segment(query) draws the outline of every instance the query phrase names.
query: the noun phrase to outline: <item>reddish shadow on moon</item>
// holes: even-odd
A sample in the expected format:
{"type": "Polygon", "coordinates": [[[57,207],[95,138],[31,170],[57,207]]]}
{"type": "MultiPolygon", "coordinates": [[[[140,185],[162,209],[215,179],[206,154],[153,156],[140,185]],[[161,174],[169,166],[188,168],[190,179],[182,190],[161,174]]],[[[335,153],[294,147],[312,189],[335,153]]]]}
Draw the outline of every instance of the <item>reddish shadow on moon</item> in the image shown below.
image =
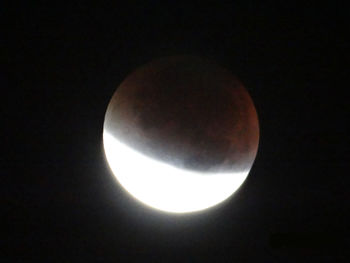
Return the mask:
{"type": "Polygon", "coordinates": [[[259,133],[259,127],[257,114],[252,99],[240,81],[227,70],[208,60],[196,57],[186,56],[177,56],[158,59],[138,69],[127,77],[120,85],[110,101],[105,117],[104,130],[124,144],[145,155],[178,168],[203,173],[229,173],[249,171],[254,161],[258,149],[259,133]]]}

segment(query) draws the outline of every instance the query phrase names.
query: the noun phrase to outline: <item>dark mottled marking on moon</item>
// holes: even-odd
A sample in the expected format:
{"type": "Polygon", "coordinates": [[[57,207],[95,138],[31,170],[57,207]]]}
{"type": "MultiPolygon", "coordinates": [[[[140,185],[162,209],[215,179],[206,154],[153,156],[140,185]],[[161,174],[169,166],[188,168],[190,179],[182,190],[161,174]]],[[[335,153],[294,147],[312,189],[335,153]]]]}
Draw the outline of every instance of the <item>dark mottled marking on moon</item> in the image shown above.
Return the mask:
{"type": "Polygon", "coordinates": [[[201,58],[181,56],[164,58],[152,62],[138,69],[127,77],[117,89],[108,107],[105,120],[105,129],[120,141],[146,155],[181,168],[203,172],[224,172],[241,171],[250,169],[257,151],[259,136],[259,129],[257,116],[254,105],[248,93],[238,79],[228,71],[211,62],[201,58]]]}

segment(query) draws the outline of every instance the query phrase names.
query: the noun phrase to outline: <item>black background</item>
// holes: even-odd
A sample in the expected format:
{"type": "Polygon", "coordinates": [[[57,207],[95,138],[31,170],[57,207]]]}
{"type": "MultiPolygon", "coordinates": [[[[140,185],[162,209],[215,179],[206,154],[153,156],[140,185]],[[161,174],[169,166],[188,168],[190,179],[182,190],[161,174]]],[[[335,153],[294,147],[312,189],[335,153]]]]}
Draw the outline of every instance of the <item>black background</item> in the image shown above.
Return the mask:
{"type": "Polygon", "coordinates": [[[205,262],[254,262],[347,261],[349,240],[348,227],[349,214],[348,171],[349,152],[347,123],[349,119],[346,75],[349,67],[344,61],[348,51],[345,8],[342,4],[324,5],[276,3],[214,4],[203,6],[202,2],[180,4],[175,1],[171,4],[153,2],[125,3],[115,1],[101,5],[77,4],[36,4],[29,1],[25,4],[16,3],[1,8],[2,27],[0,84],[2,88],[2,147],[0,197],[2,226],[6,227],[0,236],[0,262],[205,262]],[[155,58],[178,54],[186,54],[207,57],[228,68],[242,80],[254,100],[259,116],[261,130],[259,151],[253,168],[245,184],[232,198],[217,207],[190,215],[170,215],[147,208],[137,202],[119,187],[105,162],[102,144],[102,130],[105,111],[110,98],[121,81],[137,67],[155,58]]]}

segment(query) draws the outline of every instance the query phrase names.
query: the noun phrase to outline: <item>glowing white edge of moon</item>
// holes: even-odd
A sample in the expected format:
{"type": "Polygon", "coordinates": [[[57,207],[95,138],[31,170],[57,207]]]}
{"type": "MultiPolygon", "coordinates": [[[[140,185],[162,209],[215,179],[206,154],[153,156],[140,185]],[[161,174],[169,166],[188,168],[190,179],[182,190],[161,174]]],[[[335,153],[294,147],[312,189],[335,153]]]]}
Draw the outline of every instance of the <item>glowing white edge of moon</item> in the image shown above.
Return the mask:
{"type": "Polygon", "coordinates": [[[247,177],[249,170],[243,172],[235,173],[204,174],[183,170],[148,157],[136,151],[122,143],[105,130],[103,136],[103,141],[106,158],[111,169],[114,175],[119,182],[130,194],[143,203],[149,206],[166,212],[181,213],[192,212],[202,210],[213,206],[223,201],[229,197],[240,187],[247,177]]]}

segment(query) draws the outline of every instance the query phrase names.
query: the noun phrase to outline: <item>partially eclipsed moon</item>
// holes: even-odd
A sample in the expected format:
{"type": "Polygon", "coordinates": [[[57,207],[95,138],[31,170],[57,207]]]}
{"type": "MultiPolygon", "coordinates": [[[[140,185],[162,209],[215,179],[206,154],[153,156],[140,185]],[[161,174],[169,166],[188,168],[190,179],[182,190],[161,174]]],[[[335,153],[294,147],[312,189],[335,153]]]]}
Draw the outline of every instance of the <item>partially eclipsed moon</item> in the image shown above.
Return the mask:
{"type": "Polygon", "coordinates": [[[213,206],[228,198],[239,188],[246,178],[254,161],[258,147],[259,131],[257,116],[254,105],[248,93],[240,82],[228,71],[206,60],[193,57],[169,57],[152,62],[130,74],[120,85],[109,103],[104,124],[103,140],[106,157],[112,171],[121,185],[133,196],[145,204],[157,209],[169,212],[182,213],[202,210],[213,206]]]}

